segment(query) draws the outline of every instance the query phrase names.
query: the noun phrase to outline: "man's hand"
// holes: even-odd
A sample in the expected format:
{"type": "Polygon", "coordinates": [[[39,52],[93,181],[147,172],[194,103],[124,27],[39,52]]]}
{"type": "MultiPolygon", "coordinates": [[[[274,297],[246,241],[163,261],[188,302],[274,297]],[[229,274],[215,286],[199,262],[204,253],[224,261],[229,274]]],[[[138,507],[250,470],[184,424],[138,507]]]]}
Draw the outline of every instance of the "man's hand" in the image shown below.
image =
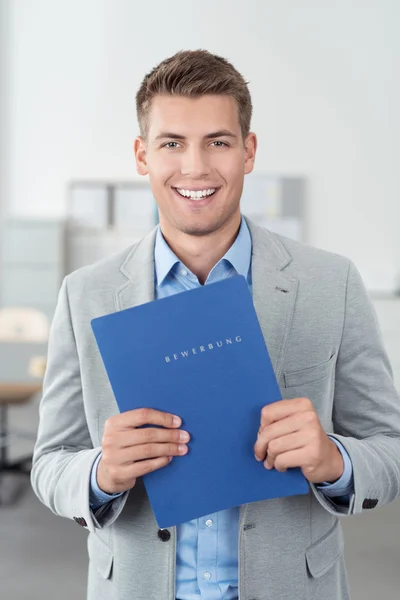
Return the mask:
{"type": "Polygon", "coordinates": [[[285,471],[289,468],[300,467],[307,480],[313,483],[334,482],[342,476],[344,469],[344,463],[340,452],[336,445],[327,435],[322,427],[312,402],[307,398],[296,398],[288,400],[282,400],[263,407],[261,414],[261,424],[254,449],[257,460],[264,461],[264,466],[268,469],[274,468],[281,472],[285,471]]]}
{"type": "Polygon", "coordinates": [[[181,419],[171,414],[151,409],[142,408],[129,411],[113,416],[106,421],[102,443],[102,456],[99,463],[97,473],[97,482],[100,489],[109,494],[117,493],[129,490],[134,486],[138,477],[168,465],[173,456],[180,456],[186,454],[188,450],[186,443],[190,438],[189,433],[178,429],[182,423],[181,419]],[[137,428],[144,424],[159,425],[163,428],[137,428]]]}

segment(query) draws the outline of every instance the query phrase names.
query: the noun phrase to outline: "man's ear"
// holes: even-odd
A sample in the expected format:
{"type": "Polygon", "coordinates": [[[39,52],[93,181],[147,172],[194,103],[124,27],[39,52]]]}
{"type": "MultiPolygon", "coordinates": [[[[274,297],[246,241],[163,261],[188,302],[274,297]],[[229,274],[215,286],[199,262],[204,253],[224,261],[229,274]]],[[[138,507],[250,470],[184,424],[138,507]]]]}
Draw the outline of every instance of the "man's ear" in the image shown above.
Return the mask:
{"type": "Polygon", "coordinates": [[[257,138],[255,133],[249,133],[245,141],[245,161],[244,170],[245,174],[252,172],[254,167],[255,162],[255,158],[257,147],[257,138]]]}
{"type": "Polygon", "coordinates": [[[134,142],[133,149],[135,157],[136,163],[137,171],[139,175],[148,175],[148,169],[146,157],[146,144],[144,140],[141,136],[137,136],[134,142]]]}

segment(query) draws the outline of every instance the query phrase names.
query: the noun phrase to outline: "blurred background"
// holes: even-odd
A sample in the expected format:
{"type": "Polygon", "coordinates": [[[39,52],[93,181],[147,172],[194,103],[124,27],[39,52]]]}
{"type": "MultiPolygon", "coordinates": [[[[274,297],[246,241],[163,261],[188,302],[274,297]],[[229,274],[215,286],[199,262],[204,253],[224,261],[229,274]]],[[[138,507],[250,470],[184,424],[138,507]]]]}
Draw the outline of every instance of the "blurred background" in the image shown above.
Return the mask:
{"type": "MultiPolygon", "coordinates": [[[[135,242],[157,223],[157,211],[147,179],[136,174],[132,145],[138,130],[135,111],[135,95],[144,75],[165,58],[182,49],[205,49],[228,58],[249,82],[254,108],[252,128],[258,135],[259,145],[255,172],[246,177],[241,211],[273,230],[352,259],[361,272],[375,306],[394,371],[396,385],[400,387],[400,49],[400,3],[396,0],[307,0],[189,1],[81,0],[0,0],[0,599],[85,599],[87,561],[85,532],[74,523],[55,516],[38,502],[29,486],[29,461],[36,433],[42,376],[45,368],[48,331],[63,276],[69,272],[135,242]]],[[[400,580],[400,503],[396,503],[343,521],[349,577],[354,600],[397,597],[400,580]]]]}

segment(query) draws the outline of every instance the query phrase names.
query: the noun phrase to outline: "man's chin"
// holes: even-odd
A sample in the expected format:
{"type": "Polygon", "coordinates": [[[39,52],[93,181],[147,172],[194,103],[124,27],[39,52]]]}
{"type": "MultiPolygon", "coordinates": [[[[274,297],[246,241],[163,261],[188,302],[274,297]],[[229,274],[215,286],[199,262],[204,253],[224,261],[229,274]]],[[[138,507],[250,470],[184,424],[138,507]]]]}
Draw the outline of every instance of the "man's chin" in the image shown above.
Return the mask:
{"type": "Polygon", "coordinates": [[[217,223],[209,224],[203,224],[197,223],[199,224],[187,223],[180,223],[178,229],[183,233],[187,235],[196,236],[200,237],[209,235],[217,231],[221,227],[221,223],[217,223]]]}
{"type": "Polygon", "coordinates": [[[189,217],[179,214],[174,215],[170,214],[166,219],[174,229],[188,235],[196,237],[202,237],[213,234],[219,230],[226,229],[229,223],[234,221],[238,218],[240,221],[240,211],[237,207],[229,213],[224,213],[217,215],[205,214],[189,217]]]}

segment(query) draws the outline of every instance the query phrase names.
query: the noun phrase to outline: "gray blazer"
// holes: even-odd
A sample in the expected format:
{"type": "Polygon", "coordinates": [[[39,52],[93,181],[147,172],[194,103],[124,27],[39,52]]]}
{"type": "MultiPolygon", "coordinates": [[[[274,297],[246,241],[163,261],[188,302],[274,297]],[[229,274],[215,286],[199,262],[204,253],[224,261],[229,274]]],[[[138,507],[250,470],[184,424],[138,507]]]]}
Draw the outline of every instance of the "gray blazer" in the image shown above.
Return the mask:
{"type": "MultiPolygon", "coordinates": [[[[393,384],[391,368],[383,346],[375,314],[359,274],[353,264],[343,257],[304,245],[262,229],[247,219],[253,243],[252,270],[254,304],[284,399],[305,396],[313,401],[324,429],[340,440],[347,450],[353,463],[355,491],[348,509],[337,507],[312,485],[307,495],[268,500],[241,506],[239,534],[239,593],[242,600],[346,600],[349,595],[343,552],[343,536],[339,517],[360,513],[395,500],[400,495],[400,401],[393,384]]],[[[40,423],[32,470],[32,485],[37,496],[56,514],[75,520],[88,529],[89,572],[88,600],[175,600],[176,528],[160,534],[142,480],[129,492],[94,513],[89,507],[89,482],[92,465],[100,450],[105,420],[119,412],[89,324],[92,318],[154,300],[154,230],[138,243],[122,252],[71,274],[63,282],[50,336],[48,362],[40,411],[40,423]]]]}

